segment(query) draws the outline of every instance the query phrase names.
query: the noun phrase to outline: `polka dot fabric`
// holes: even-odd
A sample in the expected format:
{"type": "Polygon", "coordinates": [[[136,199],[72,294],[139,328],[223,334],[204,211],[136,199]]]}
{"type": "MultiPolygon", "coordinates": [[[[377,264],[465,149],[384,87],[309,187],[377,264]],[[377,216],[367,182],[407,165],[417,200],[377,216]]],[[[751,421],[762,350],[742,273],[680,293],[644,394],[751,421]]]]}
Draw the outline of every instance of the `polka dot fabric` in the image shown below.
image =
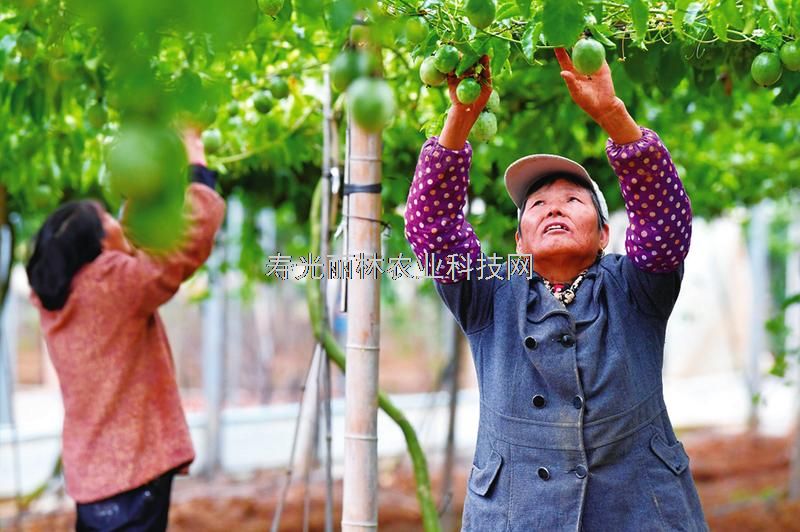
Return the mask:
{"type": "MultiPolygon", "coordinates": [[[[691,205],[668,151],[656,133],[646,128],[641,128],[643,136],[633,143],[619,145],[609,139],[607,146],[608,159],[618,177],[629,220],[626,239],[626,253],[639,269],[653,273],[668,273],[676,270],[687,255],[691,237],[691,205]]],[[[438,281],[447,284],[466,279],[466,271],[452,272],[447,257],[455,255],[464,263],[476,265],[481,254],[480,243],[471,226],[463,216],[472,155],[471,146],[467,143],[462,150],[450,150],[441,146],[437,137],[432,137],[423,145],[408,198],[405,213],[406,237],[418,259],[424,264],[430,264],[430,257],[434,256],[434,271],[438,281]]]]}
{"type": "Polygon", "coordinates": [[[461,264],[476,265],[481,254],[479,241],[463,213],[466,202],[472,153],[468,142],[462,150],[450,150],[439,145],[437,137],[431,137],[422,147],[407,201],[405,215],[405,234],[417,258],[424,264],[430,264],[433,256],[433,272],[439,282],[446,284],[458,282],[467,277],[467,271],[453,271],[451,256],[457,257],[461,264]]]}
{"type": "Polygon", "coordinates": [[[679,178],[669,153],[656,133],[646,128],[641,128],[643,136],[637,141],[620,146],[609,139],[606,149],[609,161],[618,177],[629,220],[626,238],[626,254],[640,270],[655,273],[664,273],[676,271],[687,255],[690,243],[692,214],[690,201],[679,178]]]}

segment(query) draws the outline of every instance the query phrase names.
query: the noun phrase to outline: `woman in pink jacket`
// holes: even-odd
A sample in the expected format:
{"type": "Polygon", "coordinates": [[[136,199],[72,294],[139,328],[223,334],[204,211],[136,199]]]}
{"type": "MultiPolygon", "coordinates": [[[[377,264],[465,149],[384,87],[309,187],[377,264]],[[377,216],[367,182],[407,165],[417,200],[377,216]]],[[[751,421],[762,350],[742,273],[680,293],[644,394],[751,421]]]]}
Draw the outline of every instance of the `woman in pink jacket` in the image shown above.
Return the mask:
{"type": "Polygon", "coordinates": [[[173,475],[186,471],[195,456],[177,385],[170,347],[157,309],[174,295],[181,284],[207,259],[224,216],[224,201],[215,191],[215,174],[206,168],[202,143],[195,130],[183,134],[192,170],[192,181],[186,192],[188,224],[181,246],[165,255],[154,256],[129,244],[120,223],[96,202],[86,200],[67,203],[50,215],[36,236],[34,252],[27,266],[34,301],[39,309],[45,341],[59,379],[65,411],[63,429],[63,461],[67,493],[77,502],[77,530],[162,530],[166,528],[173,475]]]}

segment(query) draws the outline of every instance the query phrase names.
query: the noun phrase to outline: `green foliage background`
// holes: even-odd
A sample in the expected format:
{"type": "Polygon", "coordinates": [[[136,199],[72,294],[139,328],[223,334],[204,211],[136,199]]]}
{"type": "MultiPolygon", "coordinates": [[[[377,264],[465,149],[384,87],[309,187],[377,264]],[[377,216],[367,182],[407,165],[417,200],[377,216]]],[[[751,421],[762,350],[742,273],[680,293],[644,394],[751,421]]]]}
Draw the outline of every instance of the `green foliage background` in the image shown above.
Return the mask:
{"type": "MultiPolygon", "coordinates": [[[[320,178],[323,70],[346,43],[355,14],[364,18],[374,44],[383,48],[384,73],[395,92],[399,111],[384,133],[384,218],[392,228],[387,244],[387,254],[411,253],[403,237],[402,209],[421,143],[439,130],[449,102],[443,89],[422,87],[417,74],[418,64],[443,42],[453,42],[463,54],[463,67],[483,53],[491,55],[495,84],[501,96],[498,135],[489,143],[475,146],[471,195],[485,200],[486,212],[471,219],[488,252],[506,253],[512,247],[515,213],[502,185],[502,172],[512,160],[532,152],[554,152],[583,161],[605,190],[613,208],[620,205],[615,178],[604,157],[606,135],[570,100],[552,52],[553,45],[571,45],[584,30],[605,44],[617,89],[637,122],[658,132],[671,152],[688,189],[697,216],[715,216],[736,205],[747,205],[768,197],[783,198],[800,183],[800,149],[798,145],[800,73],[785,71],[777,85],[767,90],[754,85],[748,72],[753,56],[795,38],[800,27],[800,0],[623,1],[555,0],[499,0],[495,23],[484,31],[469,26],[458,1],[287,0],[276,18],[260,14],[255,0],[177,0],[165,3],[154,0],[13,0],[0,6],[0,113],[0,177],[18,236],[20,258],[27,252],[26,244],[46,214],[63,200],[89,196],[102,198],[112,210],[121,200],[109,191],[104,155],[121,121],[145,118],[164,125],[188,113],[223,131],[223,147],[209,162],[222,172],[221,191],[241,196],[247,211],[241,259],[238,265],[254,279],[262,278],[267,254],[307,254],[307,220],[313,185],[320,178]],[[288,80],[291,94],[265,115],[253,110],[252,95],[265,87],[273,74],[288,80]],[[256,219],[259,209],[276,209],[279,236],[276,249],[261,249],[256,219]],[[432,31],[420,45],[407,44],[402,31],[409,17],[423,16],[432,31]],[[21,59],[17,39],[24,30],[37,36],[34,56],[21,59]],[[86,109],[98,104],[108,111],[108,122],[97,130],[88,122],[86,109]],[[6,65],[19,61],[21,76],[9,76],[6,65]]],[[[336,94],[334,106],[344,147],[345,99],[336,94]]]]}

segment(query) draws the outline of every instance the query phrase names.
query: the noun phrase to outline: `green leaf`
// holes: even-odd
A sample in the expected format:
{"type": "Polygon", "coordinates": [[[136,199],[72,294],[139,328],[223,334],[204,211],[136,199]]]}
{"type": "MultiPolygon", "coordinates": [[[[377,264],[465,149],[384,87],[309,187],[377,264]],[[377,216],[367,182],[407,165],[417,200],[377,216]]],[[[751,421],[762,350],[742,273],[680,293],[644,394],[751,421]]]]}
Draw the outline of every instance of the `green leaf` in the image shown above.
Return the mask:
{"type": "Polygon", "coordinates": [[[454,43],[455,47],[462,52],[462,56],[456,69],[456,75],[460,76],[475,64],[481,56],[487,53],[490,41],[490,36],[482,36],[475,40],[472,44],[466,43],[454,43]]]}
{"type": "Polygon", "coordinates": [[[667,46],[662,51],[658,63],[658,74],[655,81],[660,90],[666,95],[670,94],[685,76],[686,72],[685,62],[683,62],[680,48],[676,46],[667,46]]]}
{"type": "Polygon", "coordinates": [[[590,26],[592,37],[601,43],[606,47],[612,49],[616,49],[616,44],[608,38],[605,34],[607,31],[610,35],[611,31],[608,26],[599,24],[594,24],[590,26]]]}
{"type": "Polygon", "coordinates": [[[531,13],[531,6],[532,0],[516,0],[516,3],[519,10],[521,16],[527,19],[531,13]]]}
{"type": "Polygon", "coordinates": [[[721,41],[726,42],[728,41],[727,35],[728,23],[726,15],[719,7],[711,10],[708,15],[710,20],[712,29],[714,33],[721,41]]]}
{"type": "Polygon", "coordinates": [[[794,0],[792,9],[791,22],[793,29],[793,35],[800,36],[800,0],[794,0]]]}
{"type": "Polygon", "coordinates": [[[786,29],[790,5],[789,7],[788,0],[764,0],[769,10],[775,17],[776,22],[782,29],[786,29]]]}
{"type": "Polygon", "coordinates": [[[458,65],[455,71],[456,76],[460,76],[464,74],[467,70],[474,66],[480,57],[480,54],[479,54],[470,48],[463,53],[458,65]]]}
{"type": "Polygon", "coordinates": [[[544,0],[542,14],[543,34],[549,45],[556,46],[571,47],[576,42],[584,28],[584,19],[583,6],[580,0],[544,0]]]}
{"type": "Polygon", "coordinates": [[[510,44],[507,40],[496,38],[492,38],[491,43],[492,54],[491,61],[491,71],[493,76],[502,72],[503,67],[510,55],[510,44]]]}
{"type": "MultiPolygon", "coordinates": [[[[780,106],[786,106],[793,103],[800,93],[800,72],[794,72],[784,69],[783,76],[781,82],[781,88],[780,92],[773,101],[774,104],[780,106]]],[[[794,303],[800,302],[800,298],[796,294],[793,298],[789,298],[785,303],[783,309],[794,303]]]]}
{"type": "Polygon", "coordinates": [[[657,49],[650,52],[644,51],[638,48],[625,49],[627,51],[623,65],[626,72],[631,80],[644,84],[649,84],[655,81],[658,76],[657,68],[659,64],[657,52],[657,49]]]}
{"type": "Polygon", "coordinates": [[[341,30],[352,25],[354,16],[358,7],[356,0],[335,0],[330,6],[329,20],[332,30],[337,31],[341,30]]]}
{"type": "Polygon", "coordinates": [[[538,47],[538,42],[541,35],[543,23],[530,21],[528,24],[522,37],[521,44],[523,55],[528,63],[535,63],[534,55],[538,47]]]}
{"type": "Polygon", "coordinates": [[[686,15],[690,0],[677,0],[673,17],[673,26],[676,32],[681,36],[685,35],[683,28],[684,19],[686,15]]]}
{"type": "Polygon", "coordinates": [[[647,2],[644,0],[627,0],[627,3],[630,8],[634,34],[633,39],[635,43],[644,41],[647,32],[649,12],[649,8],[647,2]]]}
{"type": "Polygon", "coordinates": [[[738,30],[741,30],[744,24],[743,18],[738,8],[735,0],[722,0],[721,7],[729,25],[738,30]]]}
{"type": "Polygon", "coordinates": [[[500,21],[520,15],[517,5],[512,3],[506,3],[499,6],[496,12],[495,21],[500,21]]]}

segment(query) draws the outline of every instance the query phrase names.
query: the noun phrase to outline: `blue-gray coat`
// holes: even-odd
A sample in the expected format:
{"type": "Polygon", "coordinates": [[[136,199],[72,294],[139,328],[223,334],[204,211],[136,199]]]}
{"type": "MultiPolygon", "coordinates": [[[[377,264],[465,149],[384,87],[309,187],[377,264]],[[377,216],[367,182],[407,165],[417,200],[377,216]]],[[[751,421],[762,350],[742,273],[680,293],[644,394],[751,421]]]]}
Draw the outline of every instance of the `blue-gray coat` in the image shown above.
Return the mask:
{"type": "Polygon", "coordinates": [[[451,284],[436,283],[438,292],[468,337],[476,366],[481,404],[478,436],[461,526],[468,531],[603,531],[708,530],[684,450],[676,438],[662,398],[662,366],[666,324],[679,292],[683,268],[674,273],[656,274],[640,271],[626,256],[608,255],[592,265],[569,308],[554,299],[538,277],[517,274],[501,279],[477,279],[474,271],[470,279],[451,284]]]}

